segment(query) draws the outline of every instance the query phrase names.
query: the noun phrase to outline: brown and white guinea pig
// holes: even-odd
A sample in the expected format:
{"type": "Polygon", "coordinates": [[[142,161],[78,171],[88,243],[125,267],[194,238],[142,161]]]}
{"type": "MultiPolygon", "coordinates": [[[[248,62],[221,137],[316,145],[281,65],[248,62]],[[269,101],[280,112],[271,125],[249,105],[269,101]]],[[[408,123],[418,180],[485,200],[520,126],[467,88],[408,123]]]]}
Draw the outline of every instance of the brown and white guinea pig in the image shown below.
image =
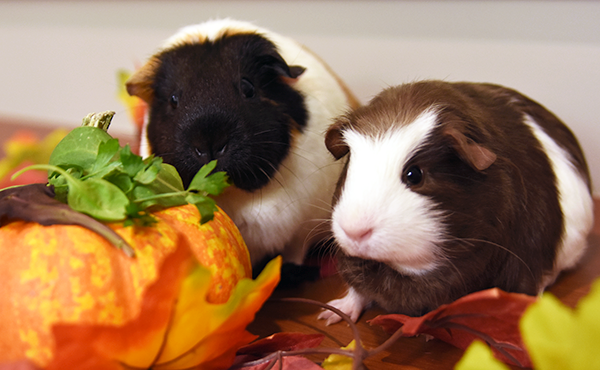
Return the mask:
{"type": "Polygon", "coordinates": [[[342,82],[325,63],[303,46],[293,40],[245,22],[222,19],[182,28],[126,82],[128,92],[145,100],[150,108],[142,136],[141,152],[144,157],[153,153],[176,167],[186,186],[201,167],[213,159],[217,160],[216,171],[226,171],[234,185],[216,199],[218,204],[235,222],[248,246],[253,265],[267,255],[282,254],[285,261],[300,264],[311,241],[325,236],[315,229],[330,217],[332,196],[342,166],[336,162],[323,143],[324,134],[334,118],[350,108],[358,106],[358,102],[342,82]]]}
{"type": "MultiPolygon", "coordinates": [[[[367,105],[339,118],[326,135],[327,147],[338,159],[349,153],[348,162],[337,186],[332,217],[332,228],[339,250],[339,271],[350,287],[346,296],[331,303],[356,320],[365,306],[374,301],[387,311],[413,315],[420,315],[475,291],[496,287],[507,291],[536,295],[554,281],[560,271],[574,266],[586,250],[586,237],[592,226],[593,214],[590,180],[586,161],[575,137],[561,121],[542,106],[517,92],[497,85],[425,81],[390,88],[379,94],[367,105]]],[[[331,323],[339,321],[338,315],[323,311],[321,317],[331,323]]]]}

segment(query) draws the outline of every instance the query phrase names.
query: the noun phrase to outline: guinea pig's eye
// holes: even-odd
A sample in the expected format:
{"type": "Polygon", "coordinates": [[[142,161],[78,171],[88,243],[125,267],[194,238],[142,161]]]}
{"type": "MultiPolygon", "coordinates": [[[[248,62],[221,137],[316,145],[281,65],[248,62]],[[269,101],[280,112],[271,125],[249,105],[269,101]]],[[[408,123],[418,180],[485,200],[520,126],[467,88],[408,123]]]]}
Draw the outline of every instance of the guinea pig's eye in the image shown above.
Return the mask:
{"type": "Polygon", "coordinates": [[[255,95],[255,88],[253,84],[248,79],[244,78],[242,78],[240,84],[240,89],[244,97],[249,98],[253,98],[255,95]]]}
{"type": "Polygon", "coordinates": [[[415,165],[412,165],[404,172],[403,179],[406,184],[410,186],[415,186],[420,184],[423,180],[423,173],[419,166],[415,165]]]}
{"type": "Polygon", "coordinates": [[[169,103],[172,109],[176,109],[177,108],[179,103],[179,99],[177,95],[174,94],[173,96],[172,94],[169,100],[169,103]]]}

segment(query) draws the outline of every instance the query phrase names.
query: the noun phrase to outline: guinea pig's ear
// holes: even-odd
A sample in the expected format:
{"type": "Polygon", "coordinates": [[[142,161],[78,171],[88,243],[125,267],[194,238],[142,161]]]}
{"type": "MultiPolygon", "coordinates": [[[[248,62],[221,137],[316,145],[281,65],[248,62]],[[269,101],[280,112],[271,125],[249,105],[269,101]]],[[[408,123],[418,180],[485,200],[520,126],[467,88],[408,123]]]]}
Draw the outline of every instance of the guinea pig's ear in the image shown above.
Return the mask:
{"type": "Polygon", "coordinates": [[[444,134],[451,138],[453,146],[461,158],[474,169],[478,171],[483,171],[492,165],[497,158],[496,154],[487,148],[477,143],[463,134],[460,130],[454,127],[449,127],[444,130],[444,134]]]}
{"type": "Polygon", "coordinates": [[[299,66],[290,66],[286,69],[282,69],[281,71],[278,71],[280,75],[282,80],[289,85],[290,85],[297,81],[297,79],[306,69],[306,68],[299,66]]]}
{"type": "Polygon", "coordinates": [[[281,58],[281,62],[277,62],[272,66],[275,71],[287,82],[294,82],[299,76],[303,74],[306,68],[299,66],[288,66],[281,58]]]}
{"type": "Polygon", "coordinates": [[[147,103],[150,104],[154,97],[154,91],[152,87],[160,62],[157,58],[152,58],[147,62],[130,77],[126,83],[126,87],[127,91],[130,95],[139,97],[147,103]]]}
{"type": "Polygon", "coordinates": [[[301,66],[293,65],[295,66],[289,66],[289,77],[293,79],[296,79],[305,72],[306,68],[301,66]]]}
{"type": "Polygon", "coordinates": [[[337,161],[344,156],[349,152],[349,148],[343,137],[343,129],[349,125],[350,121],[345,117],[340,117],[329,127],[326,133],[325,140],[325,144],[327,148],[335,158],[337,161]]]}
{"type": "Polygon", "coordinates": [[[276,50],[271,50],[267,55],[263,56],[263,61],[264,65],[273,70],[285,79],[296,80],[299,76],[303,74],[306,68],[298,65],[289,66],[281,56],[276,50]]]}

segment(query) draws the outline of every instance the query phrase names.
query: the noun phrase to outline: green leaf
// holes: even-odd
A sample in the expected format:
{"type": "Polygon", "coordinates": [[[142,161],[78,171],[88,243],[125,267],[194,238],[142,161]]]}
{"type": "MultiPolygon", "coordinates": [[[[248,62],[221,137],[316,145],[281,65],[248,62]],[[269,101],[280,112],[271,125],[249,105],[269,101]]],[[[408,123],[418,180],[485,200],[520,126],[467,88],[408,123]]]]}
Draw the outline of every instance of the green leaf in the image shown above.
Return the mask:
{"type": "Polygon", "coordinates": [[[104,177],[105,180],[110,182],[118,187],[126,194],[130,193],[134,187],[134,183],[129,176],[125,173],[113,171],[104,177]]]}
{"type": "Polygon", "coordinates": [[[81,181],[69,182],[69,190],[67,198],[69,206],[75,210],[89,215],[99,220],[108,221],[119,221],[124,219],[126,214],[126,207],[129,203],[127,196],[115,185],[103,179],[90,179],[86,181],[81,181]]]}
{"type": "Polygon", "coordinates": [[[81,178],[83,180],[90,178],[106,178],[113,175],[120,173],[125,173],[120,162],[111,162],[103,167],[96,169],[92,172],[81,178]]]}
{"type": "Polygon", "coordinates": [[[206,195],[218,195],[229,185],[227,175],[223,172],[212,173],[216,167],[216,160],[201,168],[188,189],[184,189],[182,181],[175,167],[164,163],[162,158],[151,156],[145,159],[133,153],[129,145],[121,148],[118,141],[110,136],[106,131],[114,112],[105,112],[98,114],[92,114],[84,119],[84,125],[71,131],[57,146],[51,156],[51,164],[42,168],[49,169],[49,183],[54,186],[57,199],[70,205],[73,209],[104,221],[119,221],[127,218],[136,224],[149,222],[146,218],[150,209],[183,205],[191,202],[199,209],[203,223],[211,219],[217,208],[214,200],[206,195]]]}
{"type": "Polygon", "coordinates": [[[127,220],[124,222],[124,226],[132,226],[134,225],[146,227],[150,226],[158,222],[148,211],[134,203],[130,203],[126,208],[127,216],[127,220]]]}
{"type": "Polygon", "coordinates": [[[161,169],[152,187],[161,192],[179,192],[184,191],[183,183],[181,178],[175,167],[169,164],[161,163],[161,169]]]}
{"type": "Polygon", "coordinates": [[[154,181],[157,177],[161,169],[161,165],[162,161],[157,158],[148,164],[133,177],[133,180],[142,184],[149,184],[154,181]]]}
{"type": "Polygon", "coordinates": [[[216,161],[212,161],[201,168],[192,180],[188,189],[213,195],[219,195],[225,188],[229,186],[228,177],[225,172],[217,172],[210,175],[209,174],[216,166],[216,161]]]}
{"type": "Polygon", "coordinates": [[[129,200],[125,194],[115,185],[103,179],[89,179],[85,181],[80,180],[72,176],[65,170],[56,166],[39,164],[30,166],[14,174],[13,178],[28,170],[35,169],[44,169],[57,172],[67,181],[68,189],[67,202],[72,209],[89,215],[99,220],[106,221],[119,221],[125,219],[125,207],[129,204],[129,200]]]}
{"type": "Polygon", "coordinates": [[[156,194],[153,190],[148,187],[144,185],[138,185],[133,189],[132,194],[132,199],[135,204],[141,209],[145,209],[153,206],[159,203],[155,198],[156,194]]]}
{"type": "Polygon", "coordinates": [[[94,166],[100,144],[113,138],[105,131],[96,127],[78,127],[69,132],[57,145],[50,156],[49,165],[58,166],[65,168],[74,167],[79,167],[85,172],[90,172],[94,166]]]}
{"type": "Polygon", "coordinates": [[[217,162],[216,160],[213,160],[206,164],[207,165],[202,166],[195,176],[195,177],[199,177],[204,178],[206,177],[216,168],[217,162]]]}
{"type": "Polygon", "coordinates": [[[129,145],[127,145],[121,149],[120,160],[126,173],[132,178],[136,176],[138,172],[144,169],[146,165],[143,160],[142,157],[135,154],[131,152],[129,145]]]}
{"type": "Polygon", "coordinates": [[[214,214],[218,209],[214,200],[211,198],[198,194],[189,194],[186,198],[187,202],[194,204],[198,210],[200,214],[200,223],[203,224],[210,221],[214,218],[214,214]]]}
{"type": "Polygon", "coordinates": [[[101,169],[108,165],[115,155],[119,152],[120,148],[119,141],[116,139],[111,139],[107,141],[100,143],[97,156],[93,167],[92,172],[97,172],[101,169]]]}
{"type": "Polygon", "coordinates": [[[479,370],[483,369],[490,370],[509,370],[509,368],[503,363],[495,358],[492,351],[487,345],[477,339],[467,348],[463,356],[455,366],[455,370],[479,370]]]}

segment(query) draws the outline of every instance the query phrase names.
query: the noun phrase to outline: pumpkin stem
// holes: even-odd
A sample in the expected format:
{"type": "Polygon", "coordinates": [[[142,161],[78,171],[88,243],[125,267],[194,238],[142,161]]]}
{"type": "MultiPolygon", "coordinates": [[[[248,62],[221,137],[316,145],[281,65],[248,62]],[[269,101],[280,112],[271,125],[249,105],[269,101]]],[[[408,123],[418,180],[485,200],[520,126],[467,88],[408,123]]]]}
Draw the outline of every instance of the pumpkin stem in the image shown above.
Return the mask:
{"type": "Polygon", "coordinates": [[[84,117],[82,123],[82,127],[96,127],[101,129],[107,132],[112,120],[115,113],[114,111],[104,111],[106,112],[95,113],[91,113],[84,117]]]}

